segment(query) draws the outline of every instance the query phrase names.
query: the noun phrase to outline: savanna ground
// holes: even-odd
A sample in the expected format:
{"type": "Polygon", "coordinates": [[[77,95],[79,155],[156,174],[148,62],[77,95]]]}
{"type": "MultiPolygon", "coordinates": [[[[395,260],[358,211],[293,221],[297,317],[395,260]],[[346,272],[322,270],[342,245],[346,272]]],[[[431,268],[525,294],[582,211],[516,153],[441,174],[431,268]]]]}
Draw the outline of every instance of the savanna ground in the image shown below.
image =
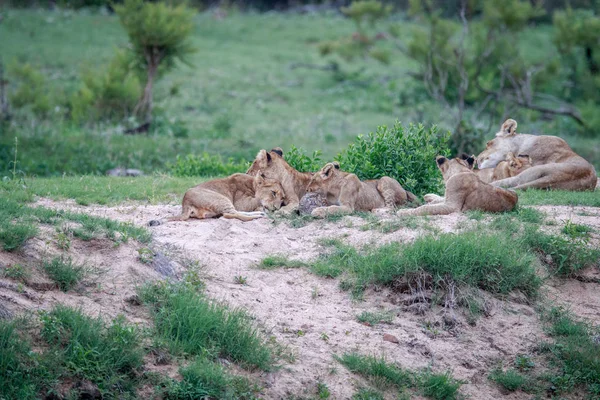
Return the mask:
{"type": "MultiPolygon", "coordinates": [[[[198,15],[193,43],[200,51],[192,56],[192,67],[181,67],[159,81],[157,98],[165,129],[146,136],[122,136],[122,127],[96,125],[83,129],[58,118],[46,123],[33,119],[19,128],[18,167],[27,172],[0,184],[0,268],[0,369],[3,374],[0,398],[198,398],[347,399],[413,398],[456,399],[598,398],[600,394],[600,295],[600,196],[597,192],[578,193],[521,191],[518,211],[501,215],[476,214],[405,218],[361,214],[324,220],[271,217],[247,223],[228,220],[174,222],[149,227],[147,222],[178,214],[182,192],[206,178],[179,178],[161,174],[178,154],[209,152],[250,160],[259,148],[299,146],[322,151],[327,160],[359,134],[395,120],[444,123],[444,115],[404,76],[413,67],[402,56],[392,59],[392,69],[361,61],[354,68],[369,67],[358,79],[339,82],[327,72],[294,67],[296,63],[323,64],[315,49],[315,42],[353,32],[351,23],[333,15],[239,14],[235,12],[220,20],[211,13],[198,15]],[[115,166],[143,168],[156,174],[139,178],[112,178],[77,174],[97,174],[115,166]],[[59,175],[64,177],[35,178],[30,175],[59,175]]],[[[55,88],[74,86],[83,64],[104,65],[127,40],[115,17],[94,12],[6,10],[0,28],[0,54],[42,67],[55,88]]],[[[530,57],[542,59],[552,40],[544,27],[532,29],[526,46],[530,57]]],[[[598,140],[560,135],[599,168],[598,140]]],[[[12,169],[14,130],[1,132],[2,172],[12,169]]],[[[530,121],[528,132],[560,131],[563,119],[530,121]]]]}

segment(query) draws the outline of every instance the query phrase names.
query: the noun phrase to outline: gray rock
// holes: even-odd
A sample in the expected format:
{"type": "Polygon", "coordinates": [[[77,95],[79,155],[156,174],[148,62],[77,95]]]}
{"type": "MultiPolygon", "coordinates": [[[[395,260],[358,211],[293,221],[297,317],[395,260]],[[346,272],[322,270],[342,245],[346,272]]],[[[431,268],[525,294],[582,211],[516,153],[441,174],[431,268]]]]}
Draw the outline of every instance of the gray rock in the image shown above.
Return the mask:
{"type": "Polygon", "coordinates": [[[132,177],[143,176],[144,174],[141,170],[135,169],[116,168],[106,171],[106,175],[110,176],[123,177],[132,177]]]}
{"type": "Polygon", "coordinates": [[[154,256],[151,264],[152,268],[158,272],[162,275],[167,277],[171,277],[175,276],[175,268],[171,260],[163,254],[157,251],[154,256]]]}
{"type": "Polygon", "coordinates": [[[163,223],[159,220],[151,220],[148,222],[148,226],[158,226],[162,224],[163,223]]]}
{"type": "Polygon", "coordinates": [[[329,206],[326,198],[322,195],[317,193],[311,192],[312,193],[307,193],[300,199],[299,206],[299,211],[300,215],[310,215],[314,209],[318,207],[329,206]]]}

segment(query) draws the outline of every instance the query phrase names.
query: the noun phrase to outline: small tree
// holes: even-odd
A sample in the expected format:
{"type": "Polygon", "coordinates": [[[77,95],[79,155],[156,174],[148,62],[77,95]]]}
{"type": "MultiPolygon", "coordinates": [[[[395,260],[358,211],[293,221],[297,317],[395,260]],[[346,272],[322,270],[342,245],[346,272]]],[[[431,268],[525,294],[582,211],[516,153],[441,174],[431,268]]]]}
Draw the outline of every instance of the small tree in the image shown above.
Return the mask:
{"type": "Polygon", "coordinates": [[[141,0],[125,0],[123,4],[114,6],[116,12],[129,37],[133,51],[138,59],[139,65],[146,71],[146,81],[143,93],[134,113],[142,117],[147,125],[151,122],[153,102],[153,82],[161,75],[174,67],[177,60],[186,62],[186,57],[194,51],[189,43],[188,39],[193,29],[193,19],[195,12],[184,4],[173,7],[162,2],[154,3],[145,2],[141,0]]]}

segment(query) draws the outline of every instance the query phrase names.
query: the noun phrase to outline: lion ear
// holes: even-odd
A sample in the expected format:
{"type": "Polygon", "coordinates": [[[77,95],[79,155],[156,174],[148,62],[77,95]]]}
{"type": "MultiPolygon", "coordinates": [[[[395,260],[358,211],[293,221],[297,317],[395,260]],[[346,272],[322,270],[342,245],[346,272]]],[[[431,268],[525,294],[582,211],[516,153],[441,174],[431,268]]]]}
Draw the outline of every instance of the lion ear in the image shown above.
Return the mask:
{"type": "Polygon", "coordinates": [[[281,147],[276,147],[272,149],[271,152],[273,152],[277,154],[282,157],[283,157],[283,151],[281,147]]]}
{"type": "Polygon", "coordinates": [[[475,160],[475,156],[473,155],[469,156],[464,160],[468,163],[470,169],[473,169],[474,167],[475,160]]]}
{"type": "Polygon", "coordinates": [[[436,162],[439,167],[447,161],[447,158],[443,156],[437,156],[436,158],[436,162]]]}
{"type": "Polygon", "coordinates": [[[332,162],[332,163],[334,167],[334,168],[339,170],[340,169],[340,165],[339,162],[336,161],[332,162]]]}
{"type": "Polygon", "coordinates": [[[320,172],[322,179],[329,179],[333,174],[333,170],[335,167],[333,163],[329,163],[325,165],[320,172]]]}
{"type": "Polygon", "coordinates": [[[502,125],[500,131],[495,135],[498,137],[504,137],[511,136],[516,134],[517,124],[517,122],[513,119],[507,119],[502,125]]]}

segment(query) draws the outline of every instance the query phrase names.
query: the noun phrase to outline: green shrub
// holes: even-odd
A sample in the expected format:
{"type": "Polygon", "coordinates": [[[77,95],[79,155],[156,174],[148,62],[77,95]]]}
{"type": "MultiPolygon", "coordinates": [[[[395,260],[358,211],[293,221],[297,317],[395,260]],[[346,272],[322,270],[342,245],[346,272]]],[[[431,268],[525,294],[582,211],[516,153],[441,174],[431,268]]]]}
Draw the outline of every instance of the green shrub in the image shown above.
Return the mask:
{"type": "Polygon", "coordinates": [[[86,267],[76,264],[69,258],[56,257],[50,261],[45,261],[43,264],[43,268],[48,275],[59,287],[63,292],[67,292],[80,282],[84,277],[86,273],[86,267]]]}
{"type": "Polygon", "coordinates": [[[205,152],[201,156],[197,156],[189,154],[185,158],[178,155],[174,164],[168,164],[168,168],[174,176],[183,177],[195,176],[214,177],[229,175],[236,173],[242,173],[246,171],[248,166],[246,162],[237,162],[231,159],[226,162],[222,160],[221,156],[217,155],[212,155],[205,152]]]}
{"type": "Polygon", "coordinates": [[[427,129],[422,125],[410,125],[406,127],[397,122],[391,129],[381,125],[375,133],[358,136],[354,143],[350,144],[347,149],[341,152],[336,158],[340,163],[343,170],[354,173],[361,179],[375,179],[387,176],[397,179],[405,189],[419,195],[427,193],[443,192],[443,182],[435,162],[435,156],[440,155],[449,156],[448,144],[449,134],[441,134],[435,125],[427,129]]]}
{"type": "Polygon", "coordinates": [[[41,317],[42,323],[41,335],[51,346],[49,353],[55,362],[61,364],[65,370],[61,375],[87,379],[96,384],[104,395],[112,394],[111,398],[119,393],[118,397],[122,397],[124,392],[134,393],[136,382],[136,377],[141,371],[143,364],[143,350],[141,346],[141,339],[136,328],[125,323],[125,319],[121,317],[114,320],[110,325],[106,325],[100,318],[92,318],[85,315],[79,310],[60,305],[47,313],[43,313],[41,317]]]}
{"type": "Polygon", "coordinates": [[[435,374],[428,372],[421,377],[420,384],[424,395],[429,398],[436,400],[453,400],[458,398],[458,391],[462,383],[462,382],[455,379],[449,373],[439,374],[435,374]]]}
{"type": "Polygon", "coordinates": [[[108,66],[98,69],[90,69],[83,72],[81,77],[82,81],[81,87],[72,97],[70,101],[71,111],[71,118],[78,123],[105,120],[121,120],[131,115],[141,95],[141,85],[138,73],[133,67],[133,61],[128,53],[122,51],[118,51],[108,66]]]}
{"type": "Polygon", "coordinates": [[[31,107],[32,111],[37,115],[44,116],[51,110],[52,106],[47,83],[43,74],[37,70],[30,64],[19,64],[15,62],[9,65],[8,74],[13,82],[12,86],[16,88],[10,92],[9,98],[13,107],[18,108],[31,107]]]}
{"type": "Polygon", "coordinates": [[[164,400],[179,400],[213,398],[216,399],[255,399],[256,387],[251,384],[246,378],[233,376],[226,372],[222,366],[203,358],[197,358],[195,362],[179,370],[183,380],[179,382],[174,382],[166,388],[164,396],[164,400]]]}
{"type": "Polygon", "coordinates": [[[241,310],[230,310],[227,306],[209,301],[189,285],[174,285],[157,284],[141,287],[139,294],[142,301],[154,306],[153,314],[155,325],[158,335],[168,343],[174,351],[192,355],[209,355],[215,357],[220,356],[227,357],[249,368],[257,367],[264,370],[271,369],[273,362],[273,355],[271,350],[254,326],[248,315],[241,310]]]}
{"type": "Polygon", "coordinates": [[[26,269],[23,265],[19,264],[14,264],[13,266],[9,265],[5,267],[3,271],[0,271],[0,276],[4,276],[12,279],[24,282],[29,278],[30,274],[29,270],[26,269]]]}
{"type": "Polygon", "coordinates": [[[319,170],[323,165],[321,158],[321,152],[317,150],[313,152],[312,156],[307,155],[303,149],[299,149],[292,145],[289,151],[285,153],[284,158],[292,167],[301,172],[315,172],[319,170]]]}

